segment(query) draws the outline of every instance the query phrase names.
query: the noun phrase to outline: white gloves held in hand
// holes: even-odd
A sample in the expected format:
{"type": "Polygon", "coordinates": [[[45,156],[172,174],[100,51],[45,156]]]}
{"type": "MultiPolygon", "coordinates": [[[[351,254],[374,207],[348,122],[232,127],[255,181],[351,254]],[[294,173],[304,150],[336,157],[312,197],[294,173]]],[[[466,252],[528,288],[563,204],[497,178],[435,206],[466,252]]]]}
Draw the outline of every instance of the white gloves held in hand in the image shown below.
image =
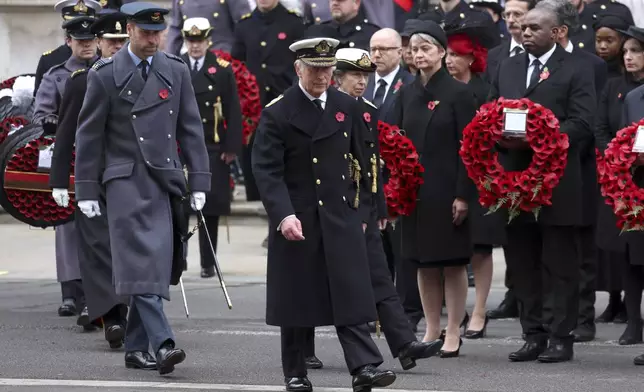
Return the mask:
{"type": "Polygon", "coordinates": [[[67,208],[69,205],[69,197],[68,190],[66,189],[58,188],[54,188],[52,192],[52,196],[58,206],[67,208]]]}
{"type": "Polygon", "coordinates": [[[203,192],[192,192],[190,199],[191,208],[195,211],[199,211],[202,210],[205,204],[206,200],[206,194],[203,192]]]}
{"type": "Polygon", "coordinates": [[[78,202],[78,207],[84,215],[88,217],[88,218],[92,218],[96,216],[101,216],[100,208],[98,201],[92,200],[84,200],[78,202]]]}

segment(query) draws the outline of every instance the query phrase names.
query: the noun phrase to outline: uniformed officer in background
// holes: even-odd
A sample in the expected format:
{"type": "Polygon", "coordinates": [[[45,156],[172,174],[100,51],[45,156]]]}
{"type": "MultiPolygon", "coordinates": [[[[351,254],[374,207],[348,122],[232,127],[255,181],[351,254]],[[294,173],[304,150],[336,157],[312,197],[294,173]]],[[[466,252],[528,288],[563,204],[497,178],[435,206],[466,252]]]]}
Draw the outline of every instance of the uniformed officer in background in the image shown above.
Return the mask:
{"type": "MultiPolygon", "coordinates": [[[[369,0],[361,3],[359,16],[365,23],[370,22],[383,28],[387,27],[392,28],[396,27],[394,0],[369,0]]],[[[330,4],[333,0],[302,0],[303,4],[303,17],[306,25],[318,24],[332,20],[330,4]]]]}
{"type": "MultiPolygon", "coordinates": [[[[86,68],[97,59],[97,47],[95,36],[89,29],[95,18],[84,16],[80,16],[66,22],[62,25],[69,37],[69,44],[72,51],[71,57],[66,61],[51,68],[43,78],[41,87],[35,97],[35,108],[32,121],[36,124],[42,124],[45,135],[55,135],[57,126],[59,110],[66,83],[71,73],[79,69],[86,68]]],[[[79,266],[77,236],[74,221],[56,227],[56,263],[58,280],[61,284],[62,298],[62,304],[58,310],[60,316],[68,317],[76,314],[83,307],[84,297],[79,266]]],[[[86,327],[90,326],[87,312],[81,312],[78,323],[86,327]]]]}
{"type": "Polygon", "coordinates": [[[369,50],[370,37],[381,28],[377,25],[372,23],[361,13],[362,0],[329,0],[331,17],[331,20],[325,21],[318,25],[313,25],[308,27],[306,35],[310,37],[317,36],[328,36],[332,38],[337,39],[342,47],[369,50]]]}
{"type": "Polygon", "coordinates": [[[499,0],[471,0],[470,4],[479,9],[485,11],[489,13],[492,19],[498,30],[499,36],[502,40],[510,36],[504,19],[503,18],[503,13],[504,9],[499,0]]]}
{"type": "MultiPolygon", "coordinates": [[[[36,95],[45,73],[53,66],[63,63],[72,55],[72,51],[69,45],[71,38],[66,32],[65,42],[55,49],[44,52],[39,60],[35,76],[34,97],[36,95]]],[[[60,0],[54,7],[55,12],[60,12],[64,21],[68,21],[79,16],[94,16],[96,12],[101,10],[101,6],[97,1],[91,0],[60,0]]]]}
{"type": "Polygon", "coordinates": [[[576,0],[569,0],[577,9],[579,13],[579,18],[581,26],[577,31],[570,35],[570,39],[577,48],[586,50],[595,53],[595,32],[593,26],[603,15],[615,15],[626,21],[631,25],[634,25],[632,13],[628,7],[615,0],[596,0],[592,1],[576,0]]]}
{"type": "Polygon", "coordinates": [[[181,31],[185,20],[196,17],[206,17],[212,27],[210,37],[212,48],[230,52],[232,48],[234,40],[234,33],[237,23],[243,16],[251,11],[248,1],[244,0],[173,0],[172,13],[172,18],[168,29],[167,44],[166,52],[178,55],[182,53],[182,47],[183,43],[181,31]]]}
{"type": "MultiPolygon", "coordinates": [[[[216,252],[218,239],[219,217],[229,215],[231,210],[232,195],[229,190],[230,164],[241,151],[242,145],[242,116],[234,74],[228,62],[218,58],[209,49],[209,37],[212,28],[207,18],[190,18],[185,21],[182,33],[189,52],[181,57],[191,70],[193,86],[202,122],[210,163],[211,185],[203,211],[210,239],[216,252]]],[[[201,261],[201,277],[208,278],[215,276],[214,266],[215,262],[205,230],[199,230],[199,242],[201,261]]]]}
{"type": "MultiPolygon", "coordinates": [[[[105,337],[111,348],[120,348],[123,344],[127,306],[116,294],[112,281],[112,265],[108,226],[106,213],[90,220],[76,208],[74,222],[76,226],[78,237],[80,269],[88,316],[92,323],[103,328],[105,337]]],[[[60,107],[59,123],[56,132],[56,140],[51,167],[49,181],[54,199],[59,206],[67,208],[70,200],[68,190],[78,117],[84,100],[87,84],[87,73],[89,68],[82,68],[72,73],[66,84],[60,107]]],[[[100,18],[91,25],[91,32],[98,37],[98,44],[102,58],[108,58],[114,55],[125,43],[128,37],[126,30],[126,20],[125,15],[112,9],[103,9],[99,14],[100,18]]],[[[101,208],[105,210],[105,196],[103,191],[99,200],[101,208]]]]}
{"type": "Polygon", "coordinates": [[[201,210],[205,202],[205,192],[210,191],[210,173],[202,126],[188,67],[179,57],[158,51],[162,31],[166,28],[164,16],[170,11],[149,3],[135,1],[120,8],[128,17],[127,30],[130,40],[127,46],[108,59],[100,59],[88,73],[87,90],[79,117],[76,137],[75,186],[78,207],[89,219],[101,214],[99,199],[104,186],[113,266],[113,279],[117,295],[130,297],[125,343],[125,365],[129,368],[157,370],[161,374],[173,372],[175,365],[185,360],[185,352],[175,347],[175,338],[163,309],[163,299],[170,300],[169,285],[178,283],[185,261],[182,242],[178,237],[187,233],[182,227],[185,213],[181,210],[183,199],[191,189],[190,202],[193,210],[201,210]],[[187,182],[176,145],[181,148],[187,167],[187,182]],[[155,354],[156,360],[149,353],[150,346],[155,354]]]}

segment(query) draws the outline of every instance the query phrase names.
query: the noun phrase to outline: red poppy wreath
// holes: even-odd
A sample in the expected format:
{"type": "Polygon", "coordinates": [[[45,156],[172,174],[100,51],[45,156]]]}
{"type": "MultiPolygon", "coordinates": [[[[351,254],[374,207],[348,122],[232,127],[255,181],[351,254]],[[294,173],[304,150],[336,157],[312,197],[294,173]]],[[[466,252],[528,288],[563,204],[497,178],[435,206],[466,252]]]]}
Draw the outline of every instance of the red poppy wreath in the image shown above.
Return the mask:
{"type": "Polygon", "coordinates": [[[0,90],[3,89],[12,89],[16,79],[17,79],[18,76],[14,76],[14,77],[9,78],[1,82],[0,83],[0,90]]]}
{"type": "Polygon", "coordinates": [[[227,52],[213,49],[212,52],[220,59],[230,62],[235,76],[242,113],[243,121],[243,130],[242,128],[244,146],[248,144],[252,134],[258,126],[261,112],[261,107],[259,89],[256,78],[248,69],[244,63],[235,59],[227,52]]]}
{"type": "Polygon", "coordinates": [[[617,132],[616,136],[608,145],[603,156],[597,150],[598,181],[600,185],[602,194],[605,198],[605,202],[612,207],[617,219],[617,227],[623,231],[644,231],[644,189],[640,188],[633,180],[633,165],[639,153],[633,151],[633,145],[638,128],[644,125],[644,120],[639,121],[617,132]]]}
{"type": "Polygon", "coordinates": [[[2,143],[13,129],[13,127],[21,127],[26,125],[30,122],[23,117],[19,116],[14,117],[8,117],[0,121],[0,143],[2,143]]]}
{"type": "Polygon", "coordinates": [[[384,162],[389,172],[389,180],[384,186],[384,193],[390,218],[395,218],[401,215],[409,216],[415,208],[418,190],[423,181],[422,175],[424,169],[420,162],[419,156],[411,140],[405,136],[403,131],[396,126],[388,124],[382,121],[378,121],[380,152],[381,158],[384,162]]]}
{"type": "Polygon", "coordinates": [[[567,162],[567,153],[569,145],[568,135],[559,132],[559,121],[550,110],[527,99],[512,100],[501,99],[482,105],[474,118],[463,131],[463,138],[460,153],[469,177],[474,181],[478,191],[480,204],[488,209],[490,214],[502,208],[508,208],[510,221],[518,216],[522,211],[533,212],[537,220],[541,208],[552,204],[552,193],[563,175],[567,162]],[[533,152],[532,160],[528,168],[522,171],[505,171],[499,161],[495,145],[502,138],[504,122],[504,108],[527,110],[526,138],[533,152]]]}

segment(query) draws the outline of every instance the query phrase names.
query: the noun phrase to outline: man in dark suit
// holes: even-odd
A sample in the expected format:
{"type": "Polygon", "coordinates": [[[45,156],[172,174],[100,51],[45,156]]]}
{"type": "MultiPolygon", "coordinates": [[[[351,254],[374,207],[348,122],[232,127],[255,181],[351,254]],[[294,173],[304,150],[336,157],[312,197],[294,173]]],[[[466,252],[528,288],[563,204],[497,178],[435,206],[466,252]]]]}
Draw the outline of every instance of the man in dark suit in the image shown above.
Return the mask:
{"type": "MultiPolygon", "coordinates": [[[[597,177],[594,145],[592,141],[580,150],[584,180],[583,203],[583,223],[580,230],[582,251],[582,258],[580,272],[580,297],[578,325],[574,333],[575,341],[590,341],[594,339],[596,330],[595,323],[595,282],[597,271],[597,265],[595,239],[595,225],[597,218],[597,177]]],[[[606,82],[608,73],[608,67],[605,61],[590,52],[575,47],[569,38],[571,34],[579,30],[580,26],[578,13],[576,7],[567,0],[543,0],[536,8],[548,7],[559,15],[559,32],[558,43],[578,60],[580,67],[586,67],[590,65],[594,75],[596,96],[600,95],[606,82]]],[[[551,315],[549,305],[544,311],[544,316],[547,320],[551,315]]],[[[549,298],[548,304],[551,305],[554,298],[549,298]]]]}
{"type": "Polygon", "coordinates": [[[188,18],[184,23],[182,34],[189,52],[181,58],[189,65],[192,75],[192,82],[198,104],[209,157],[211,176],[211,190],[206,196],[206,203],[202,211],[210,238],[209,242],[206,230],[199,230],[199,243],[201,262],[201,278],[212,278],[215,274],[214,268],[215,262],[210,245],[211,240],[216,253],[218,239],[219,217],[230,214],[232,198],[229,190],[230,164],[242,149],[242,116],[234,74],[228,62],[218,58],[208,50],[210,33],[212,28],[207,18],[188,18]]]}
{"type": "MultiPolygon", "coordinates": [[[[578,66],[578,61],[557,44],[559,33],[558,15],[548,8],[529,10],[522,24],[524,47],[527,53],[502,61],[492,85],[491,97],[512,99],[527,98],[550,109],[560,122],[560,131],[568,135],[569,146],[565,171],[552,196],[552,205],[542,208],[537,222],[532,214],[521,214],[507,229],[506,261],[511,274],[518,302],[525,343],[523,347],[509,356],[512,361],[564,362],[573,358],[573,337],[571,333],[577,324],[579,289],[579,269],[581,258],[579,228],[583,223],[583,177],[581,151],[592,139],[591,119],[597,104],[593,76],[588,68],[578,66]],[[543,320],[543,302],[549,295],[555,296],[552,320],[543,320]]],[[[525,170],[532,158],[532,152],[525,138],[504,139],[499,142],[500,159],[506,170],[525,170]]]]}

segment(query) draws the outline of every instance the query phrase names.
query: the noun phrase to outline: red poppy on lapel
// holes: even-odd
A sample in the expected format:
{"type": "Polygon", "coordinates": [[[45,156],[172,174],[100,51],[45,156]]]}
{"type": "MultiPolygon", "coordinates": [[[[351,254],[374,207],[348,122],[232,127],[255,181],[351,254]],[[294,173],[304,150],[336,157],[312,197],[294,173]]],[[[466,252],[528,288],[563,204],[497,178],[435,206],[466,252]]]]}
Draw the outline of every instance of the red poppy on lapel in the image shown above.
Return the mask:
{"type": "Polygon", "coordinates": [[[336,113],[336,120],[339,122],[344,122],[345,117],[344,113],[340,112],[336,113]]]}
{"type": "Polygon", "coordinates": [[[166,99],[168,97],[169,93],[167,89],[164,89],[159,92],[159,97],[162,99],[166,99]]]}
{"type": "Polygon", "coordinates": [[[214,75],[217,71],[217,70],[214,66],[212,66],[208,68],[207,72],[212,75],[213,73],[214,75]]]}
{"type": "Polygon", "coordinates": [[[398,92],[398,90],[402,87],[403,83],[401,79],[398,79],[397,83],[394,86],[394,92],[398,92]]]}
{"type": "Polygon", "coordinates": [[[428,104],[428,109],[433,111],[440,102],[441,101],[430,101],[428,104]]]}
{"type": "Polygon", "coordinates": [[[366,112],[365,112],[363,116],[366,122],[371,122],[371,117],[370,113],[366,112]]]}
{"type": "Polygon", "coordinates": [[[622,98],[622,94],[620,93],[618,93],[618,99],[621,99],[622,98]]]}
{"type": "Polygon", "coordinates": [[[539,76],[539,82],[543,81],[544,80],[548,79],[549,75],[550,75],[549,71],[547,67],[546,66],[539,76]]]}
{"type": "Polygon", "coordinates": [[[282,32],[281,31],[278,35],[278,39],[282,40],[286,39],[287,36],[286,33],[282,32]]]}

